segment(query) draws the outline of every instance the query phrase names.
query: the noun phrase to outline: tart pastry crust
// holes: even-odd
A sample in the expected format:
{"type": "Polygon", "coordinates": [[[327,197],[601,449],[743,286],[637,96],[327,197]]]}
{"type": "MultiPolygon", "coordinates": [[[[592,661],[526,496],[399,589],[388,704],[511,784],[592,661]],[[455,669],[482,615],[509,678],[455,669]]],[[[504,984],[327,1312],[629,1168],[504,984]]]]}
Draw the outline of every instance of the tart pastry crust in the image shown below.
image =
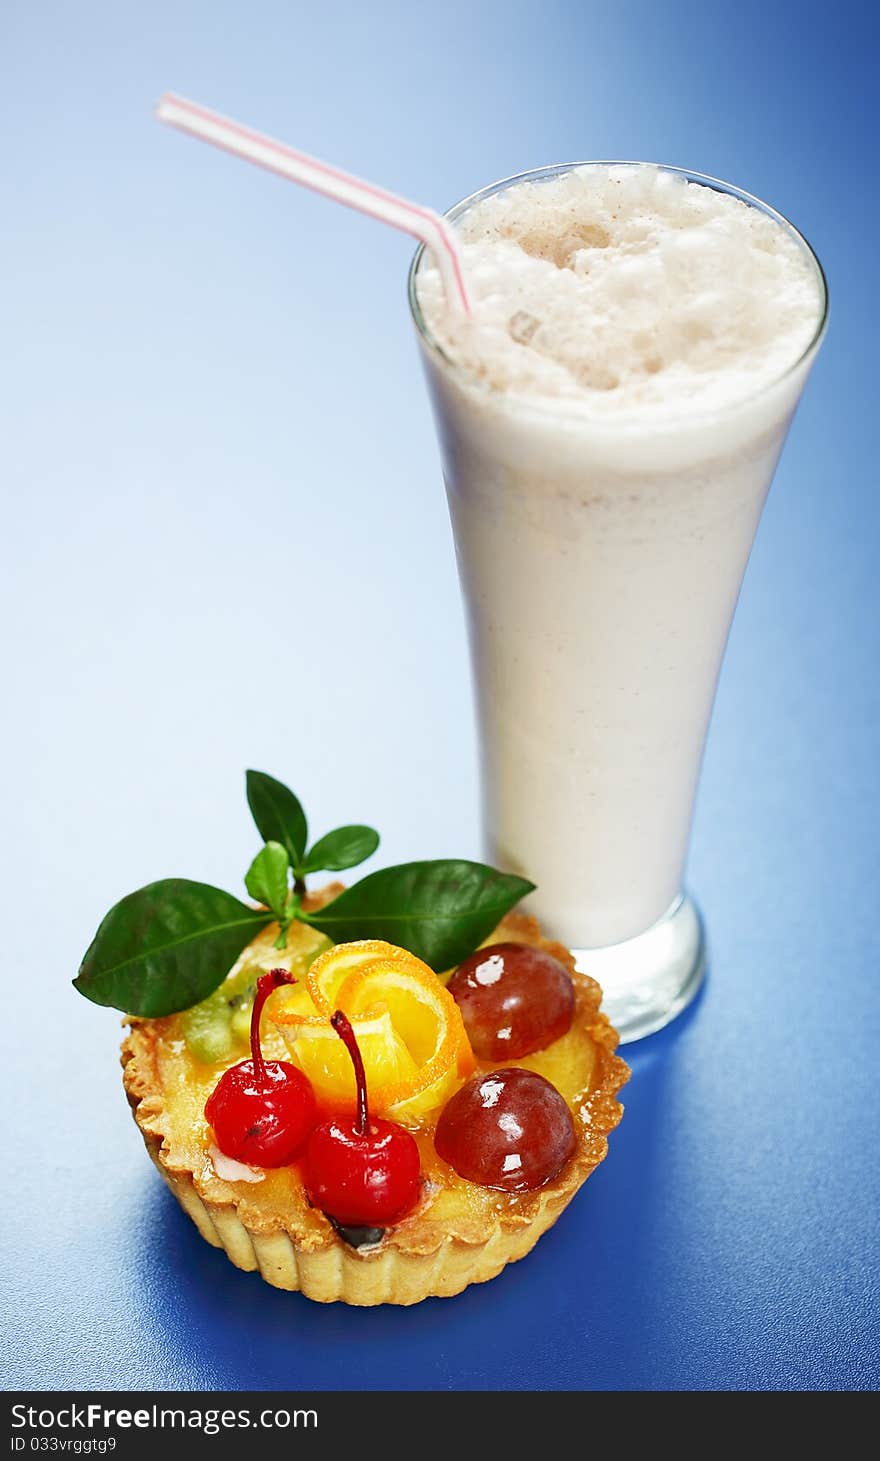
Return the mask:
{"type": "Polygon", "coordinates": [[[556,1179],[535,1192],[509,1195],[464,1182],[436,1156],[428,1133],[422,1159],[426,1177],[424,1198],[415,1211],[386,1233],[380,1244],[360,1249],[350,1248],[325,1216],[309,1205],[295,1167],[267,1174],[271,1181],[222,1179],[210,1158],[210,1132],[201,1120],[197,1131],[182,1126],[164,1052],[180,1048],[174,1018],[131,1021],[121,1052],[124,1086],[136,1121],[155,1166],[207,1242],[224,1250],[236,1267],[258,1272],[274,1287],[299,1291],[312,1300],[363,1306],[416,1303],[429,1296],[453,1296],[470,1284],[493,1279],[507,1264],[525,1256],[558,1217],[607,1152],[607,1138],[623,1114],[616,1096],[630,1072],[615,1052],[619,1038],[600,1008],[601,992],[595,981],[574,970],[574,958],[562,945],[542,938],[536,920],[521,914],[509,914],[487,942],[516,941],[541,947],[570,968],[575,985],[576,1007],[573,1029],[593,1047],[588,1083],[571,1108],[578,1140],[574,1155],[556,1179]]]}

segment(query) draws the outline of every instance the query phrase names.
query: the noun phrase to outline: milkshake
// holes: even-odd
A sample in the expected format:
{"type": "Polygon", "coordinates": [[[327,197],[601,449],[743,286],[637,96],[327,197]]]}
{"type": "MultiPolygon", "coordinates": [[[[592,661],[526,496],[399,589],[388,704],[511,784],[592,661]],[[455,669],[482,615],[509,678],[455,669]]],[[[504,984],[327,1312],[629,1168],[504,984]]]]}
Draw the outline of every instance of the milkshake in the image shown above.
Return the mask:
{"type": "Polygon", "coordinates": [[[699,768],[726,639],[764,498],[824,327],[825,291],[820,268],[804,240],[779,215],[725,185],[654,166],[593,164],[546,170],[490,188],[451,211],[461,237],[471,313],[467,319],[447,309],[439,275],[424,252],[414,261],[410,293],[436,413],[470,638],[479,722],[487,858],[536,882],[533,911],[602,983],[623,1038],[636,1038],[667,1022],[695,992],[703,968],[699,918],[681,891],[699,768]]]}

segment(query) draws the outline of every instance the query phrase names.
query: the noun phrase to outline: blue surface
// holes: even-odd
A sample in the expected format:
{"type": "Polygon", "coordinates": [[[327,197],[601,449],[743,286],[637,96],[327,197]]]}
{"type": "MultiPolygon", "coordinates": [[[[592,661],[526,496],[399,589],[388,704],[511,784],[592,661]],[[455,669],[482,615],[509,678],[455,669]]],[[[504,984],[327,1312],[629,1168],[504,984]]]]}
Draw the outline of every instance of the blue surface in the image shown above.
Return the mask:
{"type": "Polygon", "coordinates": [[[5,941],[3,1104],[12,1141],[5,1171],[5,1383],[40,1388],[583,1388],[866,1387],[878,1384],[878,655],[876,381],[878,209],[868,91],[877,53],[877,8],[864,3],[453,3],[442,6],[153,3],[148,11],[86,0],[80,5],[6,6],[4,21],[5,202],[0,429],[7,485],[3,619],[13,691],[3,720],[5,941]],[[703,779],[690,876],[709,923],[713,969],[701,1001],[677,1026],[632,1051],[634,1075],[609,1159],[534,1254],[490,1285],[408,1311],[324,1309],[271,1290],[205,1246],[154,1177],[127,1112],[116,1067],[117,1017],[80,1001],[68,983],[102,913],[124,891],[174,871],[236,888],[255,846],[243,797],[242,768],[260,765],[296,785],[322,829],[351,818],[381,827],[384,861],[478,851],[474,750],[463,627],[435,443],[404,300],[407,241],[153,123],[151,104],[169,86],[439,207],[509,172],[571,157],[645,156],[724,176],[782,208],[812,240],[831,279],[832,326],[771,494],[730,643],[703,779]]]}

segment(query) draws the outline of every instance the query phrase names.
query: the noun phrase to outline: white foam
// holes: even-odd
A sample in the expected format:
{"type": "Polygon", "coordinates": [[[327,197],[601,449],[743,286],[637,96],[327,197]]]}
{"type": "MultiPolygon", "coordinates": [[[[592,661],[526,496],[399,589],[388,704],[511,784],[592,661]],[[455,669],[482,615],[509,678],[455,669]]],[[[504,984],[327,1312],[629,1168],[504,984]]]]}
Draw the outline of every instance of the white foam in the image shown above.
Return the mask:
{"type": "Polygon", "coordinates": [[[490,196],[468,210],[459,223],[473,317],[461,323],[446,310],[439,272],[427,258],[418,273],[418,297],[428,328],[449,356],[493,390],[607,416],[623,412],[652,415],[676,406],[712,411],[745,399],[777,379],[804,354],[815,334],[822,302],[820,278],[809,254],[793,235],[760,210],[726,194],[647,165],[614,167],[594,163],[545,181],[527,181],[490,196]]]}

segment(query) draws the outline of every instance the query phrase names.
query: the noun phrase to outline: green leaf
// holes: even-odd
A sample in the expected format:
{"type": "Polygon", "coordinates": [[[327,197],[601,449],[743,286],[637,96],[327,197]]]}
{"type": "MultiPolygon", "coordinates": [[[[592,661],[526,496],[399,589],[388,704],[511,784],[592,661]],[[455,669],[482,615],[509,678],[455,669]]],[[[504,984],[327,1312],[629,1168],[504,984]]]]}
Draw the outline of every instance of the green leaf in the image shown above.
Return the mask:
{"type": "Polygon", "coordinates": [[[222,982],[241,951],[271,919],[271,913],[254,910],[222,890],[189,880],[172,878],[153,883],[123,898],[104,917],[73,982],[80,993],[95,1003],[145,1017],[157,1017],[189,1008],[207,997],[222,982]]]}
{"type": "Polygon", "coordinates": [[[418,862],[382,869],[367,876],[317,912],[299,916],[337,942],[368,938],[385,940],[410,950],[438,972],[461,962],[489,934],[504,915],[533,888],[535,884],[475,862],[463,860],[435,860],[418,862]]]}
{"type": "Polygon", "coordinates": [[[288,897],[288,880],[290,864],[287,849],[278,843],[271,841],[266,843],[254,859],[245,877],[245,883],[248,893],[257,901],[267,905],[279,920],[284,918],[288,897]]]}
{"type": "Polygon", "coordinates": [[[335,829],[318,840],[309,851],[302,865],[303,874],[323,870],[338,871],[360,864],[376,851],[380,840],[379,834],[372,828],[362,825],[350,825],[335,829]]]}
{"type": "Polygon", "coordinates": [[[306,849],[308,833],[306,816],[298,799],[290,789],[266,773],[248,769],[246,773],[246,789],[248,804],[257,827],[265,842],[277,842],[286,848],[293,868],[299,870],[306,849]]]}

